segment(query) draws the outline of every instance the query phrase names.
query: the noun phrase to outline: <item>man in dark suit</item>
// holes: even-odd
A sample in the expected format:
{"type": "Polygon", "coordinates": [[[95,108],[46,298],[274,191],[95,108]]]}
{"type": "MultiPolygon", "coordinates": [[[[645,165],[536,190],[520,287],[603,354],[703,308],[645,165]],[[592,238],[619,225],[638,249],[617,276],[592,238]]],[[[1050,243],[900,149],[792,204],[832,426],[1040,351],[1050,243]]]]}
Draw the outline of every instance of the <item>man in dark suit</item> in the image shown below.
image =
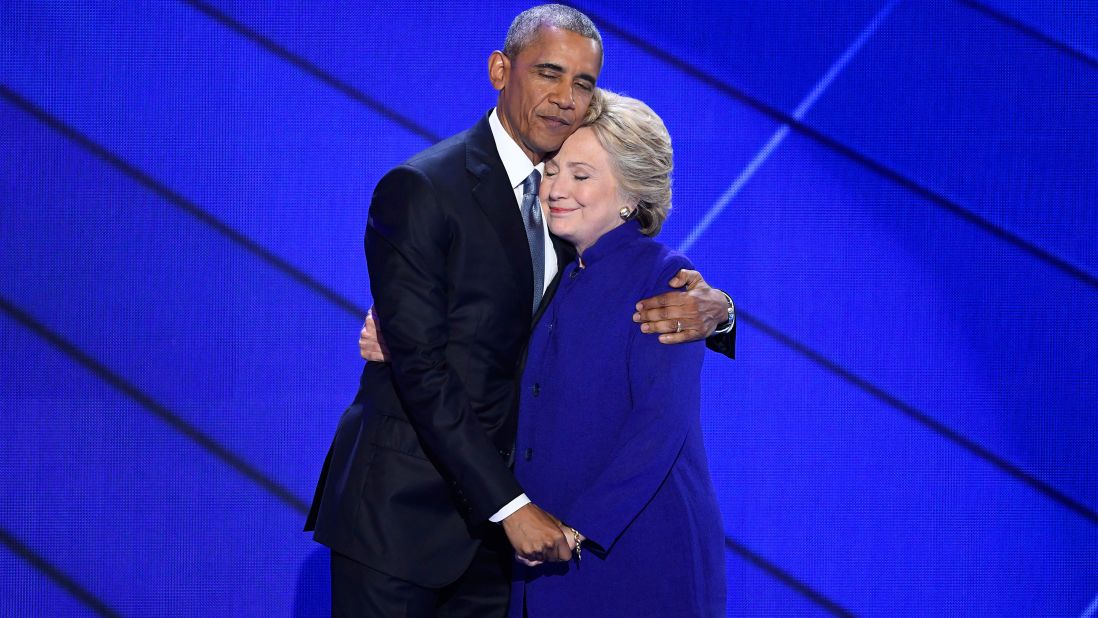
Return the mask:
{"type": "MultiPolygon", "coordinates": [[[[551,295],[558,267],[573,259],[572,248],[548,235],[536,197],[542,160],[583,122],[602,63],[602,39],[589,19],[574,9],[550,4],[520,13],[509,30],[505,48],[489,57],[489,77],[499,93],[497,107],[471,129],[431,147],[384,175],[374,192],[365,242],[371,286],[389,360],[365,365],[358,394],[341,419],[320,479],[306,529],[332,550],[333,615],[498,616],[506,610],[512,555],[529,560],[561,561],[571,558],[571,549],[557,519],[528,501],[510,470],[516,423],[516,384],[527,339],[541,301],[551,295]]],[[[724,294],[709,288],[691,273],[691,301],[673,299],[651,308],[663,318],[645,326],[656,332],[685,331],[671,337],[699,339],[723,320],[724,294]]],[[[730,352],[733,334],[729,332],[711,343],[730,352]]]]}

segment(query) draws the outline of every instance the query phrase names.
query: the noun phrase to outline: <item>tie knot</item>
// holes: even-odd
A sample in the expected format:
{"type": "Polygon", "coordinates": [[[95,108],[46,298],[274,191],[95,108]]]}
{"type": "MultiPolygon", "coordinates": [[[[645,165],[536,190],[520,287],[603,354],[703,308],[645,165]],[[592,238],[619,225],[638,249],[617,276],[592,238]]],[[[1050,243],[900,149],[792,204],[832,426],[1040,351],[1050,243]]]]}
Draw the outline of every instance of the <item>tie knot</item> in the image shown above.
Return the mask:
{"type": "Polygon", "coordinates": [[[523,182],[523,191],[524,195],[535,195],[539,192],[541,173],[535,168],[523,182]]]}

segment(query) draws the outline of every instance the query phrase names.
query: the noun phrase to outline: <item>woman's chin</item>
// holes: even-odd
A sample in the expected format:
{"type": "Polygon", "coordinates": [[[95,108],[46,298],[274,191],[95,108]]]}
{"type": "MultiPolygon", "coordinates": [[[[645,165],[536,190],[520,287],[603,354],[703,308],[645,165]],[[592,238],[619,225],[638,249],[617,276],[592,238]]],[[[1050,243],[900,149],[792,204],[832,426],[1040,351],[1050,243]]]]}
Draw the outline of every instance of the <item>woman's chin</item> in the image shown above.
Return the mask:
{"type": "Polygon", "coordinates": [[[549,231],[554,235],[571,244],[575,245],[575,237],[571,230],[570,226],[560,225],[549,225],[549,231]]]}

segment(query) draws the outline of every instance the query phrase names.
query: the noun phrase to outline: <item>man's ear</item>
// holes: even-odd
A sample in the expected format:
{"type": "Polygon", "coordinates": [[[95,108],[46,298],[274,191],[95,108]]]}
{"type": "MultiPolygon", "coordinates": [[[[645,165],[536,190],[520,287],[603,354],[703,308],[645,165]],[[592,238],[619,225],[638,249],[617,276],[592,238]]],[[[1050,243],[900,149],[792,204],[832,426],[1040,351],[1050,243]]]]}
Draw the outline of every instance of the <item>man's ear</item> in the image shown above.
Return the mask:
{"type": "Polygon", "coordinates": [[[492,52],[488,60],[489,78],[494,88],[498,91],[503,90],[511,67],[509,58],[502,52],[497,50],[492,52]]]}

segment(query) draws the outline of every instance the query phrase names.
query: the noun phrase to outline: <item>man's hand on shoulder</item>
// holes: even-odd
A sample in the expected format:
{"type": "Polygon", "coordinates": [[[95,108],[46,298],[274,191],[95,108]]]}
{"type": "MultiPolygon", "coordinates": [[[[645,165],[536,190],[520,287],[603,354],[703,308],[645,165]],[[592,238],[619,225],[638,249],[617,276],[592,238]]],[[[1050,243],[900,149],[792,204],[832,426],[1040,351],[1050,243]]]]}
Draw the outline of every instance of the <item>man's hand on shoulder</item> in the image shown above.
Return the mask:
{"type": "Polygon", "coordinates": [[[668,345],[705,339],[728,322],[729,299],[723,292],[708,285],[698,271],[682,269],[670,280],[669,285],[676,290],[637,302],[633,320],[641,325],[642,333],[659,333],[659,341],[668,345]]]}
{"type": "Polygon", "coordinates": [[[360,354],[363,359],[368,361],[383,362],[389,362],[389,354],[380,333],[377,316],[373,313],[372,306],[368,312],[362,328],[360,332],[359,343],[360,354]]]}
{"type": "Polygon", "coordinates": [[[527,564],[534,564],[542,562],[557,562],[571,560],[572,554],[567,537],[561,529],[560,521],[531,502],[517,510],[502,521],[504,531],[514,549],[519,560],[527,564]]]}

